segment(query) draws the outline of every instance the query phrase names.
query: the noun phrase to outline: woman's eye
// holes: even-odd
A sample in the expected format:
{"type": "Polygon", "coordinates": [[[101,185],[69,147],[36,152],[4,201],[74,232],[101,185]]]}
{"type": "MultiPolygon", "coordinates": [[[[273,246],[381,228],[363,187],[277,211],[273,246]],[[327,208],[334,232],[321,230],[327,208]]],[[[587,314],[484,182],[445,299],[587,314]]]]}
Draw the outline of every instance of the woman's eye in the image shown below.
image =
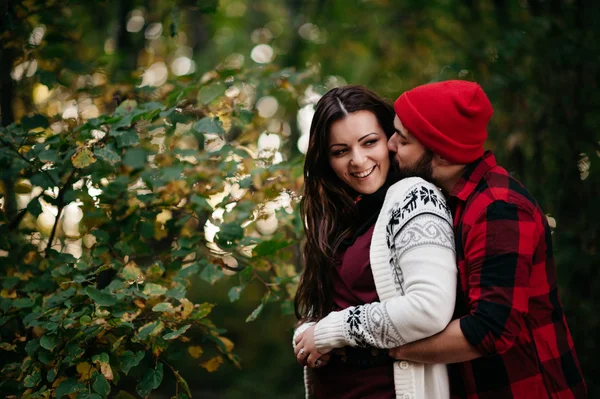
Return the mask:
{"type": "Polygon", "coordinates": [[[370,140],[365,143],[366,146],[371,146],[375,144],[375,142],[376,144],[378,140],[374,139],[375,140],[370,140]]]}
{"type": "Polygon", "coordinates": [[[332,155],[335,156],[339,156],[344,154],[347,150],[343,149],[344,150],[338,150],[333,152],[332,155]]]}

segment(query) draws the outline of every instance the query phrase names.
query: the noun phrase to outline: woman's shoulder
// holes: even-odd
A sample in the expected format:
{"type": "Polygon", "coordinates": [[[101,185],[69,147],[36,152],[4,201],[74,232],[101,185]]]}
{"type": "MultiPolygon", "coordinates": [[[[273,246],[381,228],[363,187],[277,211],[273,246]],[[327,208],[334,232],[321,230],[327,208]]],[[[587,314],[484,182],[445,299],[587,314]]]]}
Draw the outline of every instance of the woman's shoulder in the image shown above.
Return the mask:
{"type": "Polygon", "coordinates": [[[404,217],[414,216],[414,214],[423,213],[435,213],[447,220],[451,220],[451,213],[446,203],[446,199],[440,189],[433,184],[419,177],[410,177],[401,180],[390,186],[386,194],[386,199],[384,205],[387,211],[396,211],[393,213],[399,213],[404,217]]]}
{"type": "Polygon", "coordinates": [[[429,190],[433,190],[437,194],[443,199],[443,196],[440,190],[433,184],[419,177],[410,177],[402,179],[390,186],[387,192],[388,197],[392,192],[395,196],[404,193],[410,193],[415,190],[419,191],[419,189],[423,188],[429,190]]]}

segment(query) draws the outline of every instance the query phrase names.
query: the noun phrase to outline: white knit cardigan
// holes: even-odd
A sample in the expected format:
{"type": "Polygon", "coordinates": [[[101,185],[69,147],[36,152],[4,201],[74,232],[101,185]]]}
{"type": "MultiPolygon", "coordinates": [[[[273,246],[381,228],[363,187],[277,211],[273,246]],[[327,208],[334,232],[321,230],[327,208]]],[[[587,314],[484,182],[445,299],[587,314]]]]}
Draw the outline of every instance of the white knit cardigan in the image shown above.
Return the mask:
{"type": "MultiPolygon", "coordinates": [[[[457,269],[455,259],[452,219],[443,196],[435,186],[419,178],[407,178],[393,185],[388,191],[374,230],[370,250],[370,261],[375,284],[380,301],[333,312],[317,323],[314,331],[316,346],[320,353],[326,353],[333,349],[348,346],[370,346],[380,348],[394,348],[438,333],[449,323],[454,309],[456,290],[457,269]]],[[[450,397],[446,364],[424,364],[406,361],[395,361],[393,365],[396,399],[445,399],[450,397]]],[[[305,367],[306,398],[312,397],[312,369],[305,367]]],[[[295,337],[314,323],[308,323],[299,327],[294,333],[295,337]]]]}

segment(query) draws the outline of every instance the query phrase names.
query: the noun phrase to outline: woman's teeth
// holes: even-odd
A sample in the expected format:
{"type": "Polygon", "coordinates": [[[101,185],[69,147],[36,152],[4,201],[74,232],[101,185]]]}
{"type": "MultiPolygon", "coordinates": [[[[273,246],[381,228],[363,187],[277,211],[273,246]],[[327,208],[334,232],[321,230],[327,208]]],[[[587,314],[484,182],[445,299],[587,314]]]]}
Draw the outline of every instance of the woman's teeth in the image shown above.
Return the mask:
{"type": "Polygon", "coordinates": [[[351,173],[352,176],[359,178],[364,178],[368,176],[374,171],[376,166],[373,166],[373,167],[363,172],[357,173],[351,173]]]}

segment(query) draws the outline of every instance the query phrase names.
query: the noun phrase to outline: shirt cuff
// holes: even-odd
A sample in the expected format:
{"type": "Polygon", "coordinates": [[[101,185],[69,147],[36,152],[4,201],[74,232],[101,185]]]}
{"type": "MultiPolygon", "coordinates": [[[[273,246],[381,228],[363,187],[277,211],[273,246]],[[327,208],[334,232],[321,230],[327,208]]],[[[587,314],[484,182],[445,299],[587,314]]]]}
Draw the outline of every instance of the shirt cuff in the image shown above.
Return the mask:
{"type": "Polygon", "coordinates": [[[493,341],[489,337],[488,331],[476,317],[469,315],[461,318],[460,321],[460,327],[463,334],[469,343],[481,352],[487,355],[496,353],[496,349],[493,341]]]}
{"type": "Polygon", "coordinates": [[[327,316],[316,324],[314,331],[314,338],[317,349],[320,353],[324,354],[329,352],[333,349],[343,347],[348,345],[344,332],[343,324],[344,320],[344,311],[339,311],[337,312],[332,312],[327,316]]]}

